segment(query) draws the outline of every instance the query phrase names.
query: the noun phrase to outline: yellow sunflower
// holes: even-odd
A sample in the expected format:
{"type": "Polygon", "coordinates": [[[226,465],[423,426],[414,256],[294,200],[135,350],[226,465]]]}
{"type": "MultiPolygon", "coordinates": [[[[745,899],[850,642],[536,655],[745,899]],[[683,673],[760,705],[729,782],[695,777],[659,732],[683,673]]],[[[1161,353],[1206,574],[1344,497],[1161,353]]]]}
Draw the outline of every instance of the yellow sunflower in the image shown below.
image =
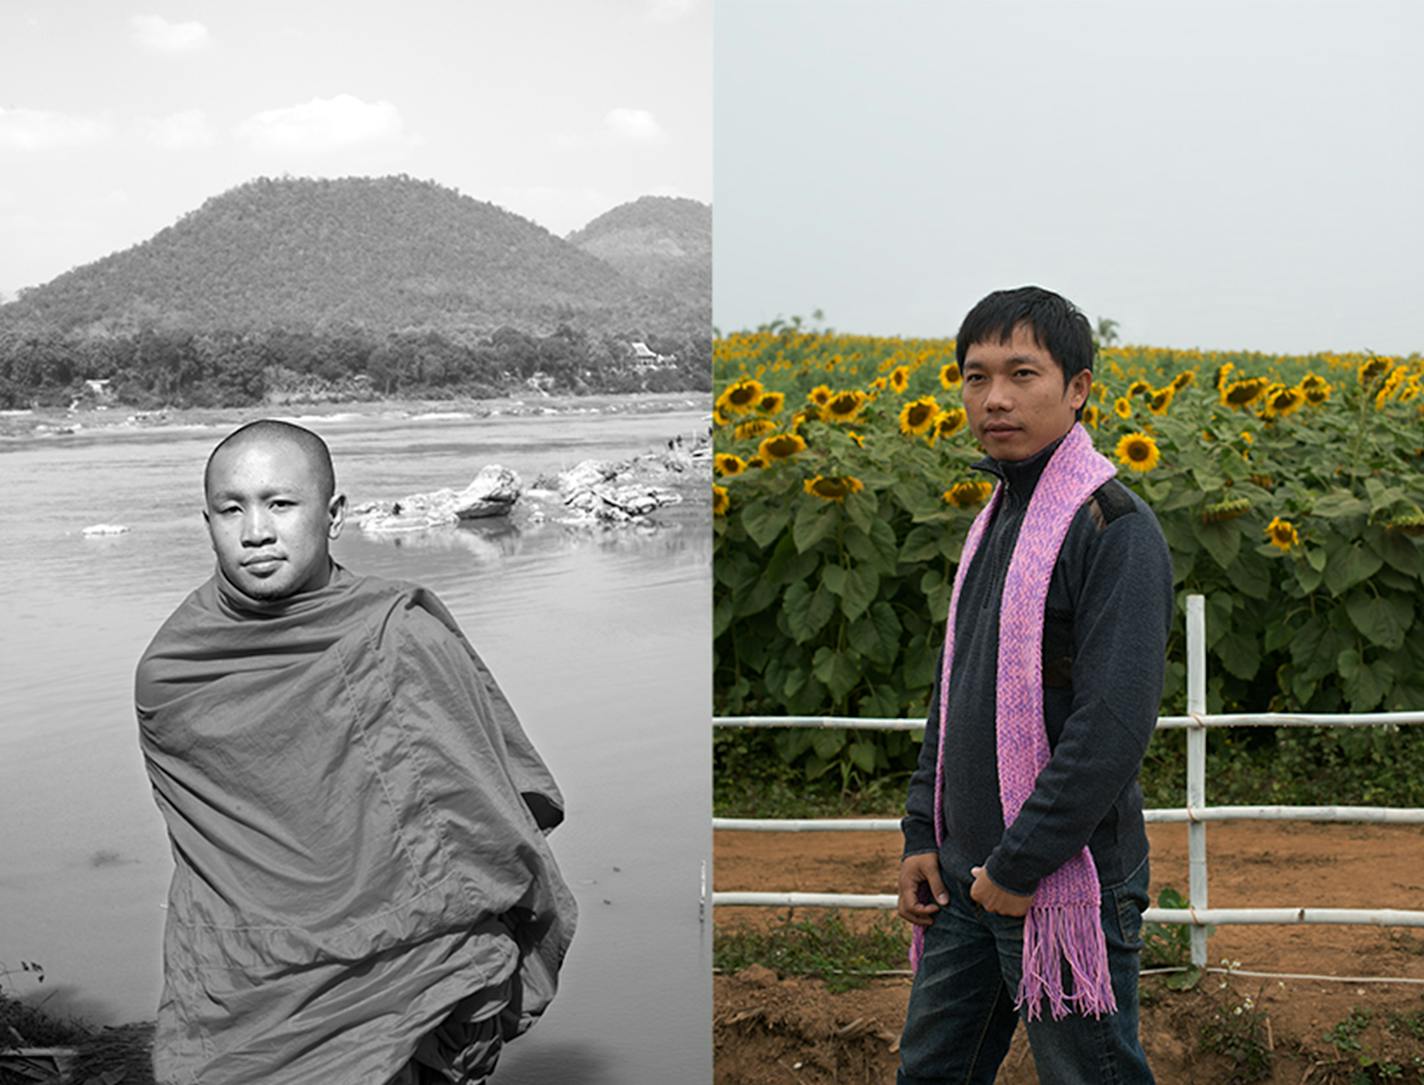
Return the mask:
{"type": "Polygon", "coordinates": [[[727,488],[714,484],[712,488],[713,492],[712,509],[715,516],[724,516],[729,506],[729,494],[727,488]]]}
{"type": "Polygon", "coordinates": [[[783,433],[765,438],[759,445],[758,454],[765,462],[769,463],[788,458],[804,450],[807,446],[805,440],[797,434],[791,433],[783,433]]]}
{"type": "Polygon", "coordinates": [[[847,435],[859,448],[864,449],[864,440],[861,434],[850,430],[847,435]]]}
{"type": "Polygon", "coordinates": [[[1234,363],[1230,362],[1226,362],[1217,368],[1213,381],[1213,386],[1219,391],[1222,389],[1228,377],[1235,369],[1234,363]]]}
{"type": "Polygon", "coordinates": [[[1282,551],[1287,552],[1299,544],[1299,536],[1297,530],[1290,521],[1277,516],[1267,526],[1265,530],[1271,545],[1276,547],[1282,551]]]}
{"type": "Polygon", "coordinates": [[[1286,417],[1302,407],[1306,401],[1306,395],[1298,388],[1279,386],[1270,390],[1267,394],[1262,412],[1263,416],[1269,419],[1286,417]]]}
{"type": "Polygon", "coordinates": [[[1385,379],[1375,397],[1375,405],[1377,410],[1382,409],[1384,405],[1392,396],[1407,374],[1407,367],[1402,364],[1393,368],[1385,379]]]}
{"type": "Polygon", "coordinates": [[[903,393],[907,388],[910,375],[909,367],[902,365],[893,369],[889,376],[889,381],[890,385],[896,393],[903,393]]]}
{"type": "Polygon", "coordinates": [[[1245,407],[1256,401],[1267,389],[1270,382],[1264,377],[1253,377],[1223,385],[1220,395],[1220,403],[1225,406],[1236,407],[1245,407]]]}
{"type": "Polygon", "coordinates": [[[955,484],[943,493],[942,498],[945,502],[959,508],[971,508],[981,504],[990,497],[993,487],[988,481],[966,481],[955,484]]]}
{"type": "Polygon", "coordinates": [[[1124,397],[1118,397],[1115,401],[1113,407],[1114,412],[1119,417],[1123,419],[1130,418],[1132,411],[1132,407],[1128,398],[1124,397]]]}
{"type": "Polygon", "coordinates": [[[757,410],[764,413],[773,414],[779,413],[784,408],[785,394],[781,392],[767,392],[758,400],[757,410]]]}
{"type": "Polygon", "coordinates": [[[1117,444],[1115,454],[1118,461],[1133,470],[1140,472],[1147,472],[1152,470],[1159,464],[1160,452],[1153,438],[1145,433],[1135,432],[1122,437],[1117,444]]]}
{"type": "Polygon", "coordinates": [[[1097,405],[1089,405],[1084,408],[1083,415],[1083,422],[1095,429],[1099,426],[1101,412],[1097,405]]]}
{"type": "Polygon", "coordinates": [[[823,406],[823,416],[829,421],[843,423],[854,421],[868,400],[867,393],[857,390],[838,392],[823,406]]]}
{"type": "Polygon", "coordinates": [[[939,439],[952,437],[963,429],[967,421],[965,409],[956,407],[943,410],[937,415],[931,428],[931,438],[933,442],[939,439]]]}
{"type": "Polygon", "coordinates": [[[869,387],[875,392],[882,392],[886,387],[886,380],[882,377],[878,377],[871,381],[869,387]]]}
{"type": "Polygon", "coordinates": [[[1361,363],[1357,370],[1358,383],[1365,388],[1369,388],[1386,373],[1392,363],[1392,358],[1372,357],[1361,363]]]}
{"type": "Polygon", "coordinates": [[[1149,410],[1156,415],[1166,415],[1176,393],[1176,385],[1170,384],[1162,388],[1153,391],[1148,398],[1149,410]]]}
{"type": "Polygon", "coordinates": [[[1178,391],[1193,384],[1196,378],[1196,374],[1195,370],[1183,370],[1174,377],[1171,383],[1171,387],[1175,390],[1178,391]]]}
{"type": "Polygon", "coordinates": [[[1142,396],[1149,395],[1153,390],[1150,383],[1143,379],[1137,379],[1129,387],[1126,393],[1127,397],[1142,396]]]}
{"type": "Polygon", "coordinates": [[[823,384],[812,389],[807,395],[808,401],[814,404],[818,407],[824,407],[834,393],[829,386],[823,384]]]}
{"type": "Polygon", "coordinates": [[[714,471],[719,475],[730,477],[738,475],[745,471],[747,466],[745,462],[738,455],[727,453],[721,453],[714,456],[714,471]]]}
{"type": "Polygon", "coordinates": [[[730,384],[717,399],[716,406],[725,415],[743,414],[754,410],[766,391],[759,381],[748,377],[730,384]]]}
{"type": "Polygon", "coordinates": [[[759,438],[776,431],[776,425],[773,421],[763,418],[758,418],[737,424],[733,432],[734,439],[739,440],[759,438]]]}
{"type": "Polygon", "coordinates": [[[1299,386],[1304,395],[1307,402],[1312,406],[1320,406],[1329,400],[1333,390],[1332,386],[1323,378],[1311,374],[1306,377],[1299,386]]]}
{"type": "Polygon", "coordinates": [[[951,390],[962,383],[962,376],[960,368],[957,362],[950,362],[942,367],[939,374],[940,384],[947,390],[951,390]]]}
{"type": "Polygon", "coordinates": [[[905,404],[899,414],[899,427],[901,432],[908,436],[919,436],[924,434],[931,428],[939,411],[939,406],[933,397],[925,396],[905,404]]]}
{"type": "Polygon", "coordinates": [[[804,492],[829,501],[843,501],[848,494],[861,492],[865,487],[861,480],[853,476],[817,476],[804,482],[804,492]]]}

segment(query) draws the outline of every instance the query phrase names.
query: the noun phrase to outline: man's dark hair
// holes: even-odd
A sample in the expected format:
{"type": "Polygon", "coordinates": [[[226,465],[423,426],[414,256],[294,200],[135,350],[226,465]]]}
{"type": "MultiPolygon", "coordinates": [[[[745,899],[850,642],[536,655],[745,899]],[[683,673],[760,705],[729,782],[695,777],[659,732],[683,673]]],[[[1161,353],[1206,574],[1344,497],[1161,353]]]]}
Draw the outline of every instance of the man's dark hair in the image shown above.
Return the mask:
{"type": "Polygon", "coordinates": [[[1036,286],[1024,286],[1015,289],[996,291],[981,299],[964,318],[956,338],[956,356],[962,370],[968,348],[976,343],[993,340],[1002,343],[1010,341],[1017,326],[1024,325],[1061,368],[1065,383],[1081,370],[1092,370],[1096,348],[1088,318],[1071,303],[1060,295],[1036,286]]]}
{"type": "Polygon", "coordinates": [[[316,468],[323,499],[329,501],[335,494],[335,479],[333,463],[327,445],[317,434],[295,424],[275,419],[259,419],[242,426],[223,439],[211,452],[205,464],[204,479],[205,496],[210,488],[212,464],[219,453],[226,448],[253,441],[272,440],[294,446],[309,459],[316,468]]]}

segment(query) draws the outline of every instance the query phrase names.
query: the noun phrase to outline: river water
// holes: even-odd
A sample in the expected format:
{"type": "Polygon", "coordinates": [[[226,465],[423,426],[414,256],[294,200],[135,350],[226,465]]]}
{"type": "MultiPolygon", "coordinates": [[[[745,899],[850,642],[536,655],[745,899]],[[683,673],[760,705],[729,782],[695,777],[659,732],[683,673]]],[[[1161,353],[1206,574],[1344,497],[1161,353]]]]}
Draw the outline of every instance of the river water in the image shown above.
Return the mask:
{"type": "MultiPolygon", "coordinates": [[[[333,555],[354,572],[421,581],[445,600],[495,674],[565,793],[569,817],[550,840],[580,905],[580,922],[558,997],[543,1021],[508,1050],[495,1081],[646,1085],[711,1080],[710,931],[699,912],[700,872],[710,853],[710,517],[702,485],[696,500],[653,514],[667,525],[658,530],[573,528],[555,523],[450,528],[418,538],[378,541],[348,526],[333,555]]],[[[0,477],[7,503],[0,540],[0,693],[0,960],[12,971],[24,960],[44,965],[44,987],[23,973],[3,981],[7,988],[103,1023],[152,1018],[160,989],[162,909],[171,868],[167,840],[142,767],[131,700],[133,665],[161,621],[213,568],[200,516],[202,463],[226,426],[94,432],[0,443],[0,477]],[[80,529],[102,521],[128,525],[127,535],[85,539],[80,529]]],[[[317,418],[304,421],[331,444],[340,487],[354,502],[464,484],[486,463],[510,466],[528,482],[587,458],[618,459],[706,429],[706,411],[484,418],[317,418]]]]}

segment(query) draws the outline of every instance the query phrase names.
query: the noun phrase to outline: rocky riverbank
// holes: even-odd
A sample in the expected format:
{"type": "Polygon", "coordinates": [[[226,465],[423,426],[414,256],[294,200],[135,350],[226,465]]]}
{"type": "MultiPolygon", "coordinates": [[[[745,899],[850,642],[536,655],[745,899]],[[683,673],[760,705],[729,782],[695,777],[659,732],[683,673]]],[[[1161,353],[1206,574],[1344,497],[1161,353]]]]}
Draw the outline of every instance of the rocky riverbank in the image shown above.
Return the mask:
{"type": "Polygon", "coordinates": [[[351,421],[362,419],[471,419],[549,415],[652,414],[695,409],[711,410],[710,394],[696,393],[643,393],[620,395],[510,397],[476,400],[395,400],[334,403],[286,403],[237,408],[191,408],[142,411],[121,405],[84,406],[71,410],[52,408],[0,411],[0,439],[74,439],[97,431],[107,436],[125,432],[145,433],[165,429],[230,428],[259,418],[272,417],[298,422],[351,421]]]}
{"type": "Polygon", "coordinates": [[[364,532],[376,536],[397,535],[456,527],[463,522],[503,519],[518,525],[553,522],[570,525],[654,525],[652,514],[665,506],[681,504],[685,497],[705,492],[711,473],[712,448],[706,436],[688,441],[679,436],[669,440],[666,448],[618,461],[589,459],[559,473],[539,475],[527,488],[516,472],[497,464],[486,465],[464,489],[443,488],[390,499],[368,500],[352,506],[348,515],[364,532]]]}

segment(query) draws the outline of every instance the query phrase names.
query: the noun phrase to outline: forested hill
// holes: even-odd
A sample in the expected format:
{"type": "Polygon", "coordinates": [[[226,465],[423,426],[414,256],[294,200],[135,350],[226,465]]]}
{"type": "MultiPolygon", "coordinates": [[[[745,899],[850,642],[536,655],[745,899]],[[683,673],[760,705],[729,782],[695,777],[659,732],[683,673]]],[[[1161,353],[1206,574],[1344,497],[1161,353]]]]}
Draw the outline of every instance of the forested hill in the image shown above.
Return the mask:
{"type": "MultiPolygon", "coordinates": [[[[702,299],[658,291],[659,278],[635,276],[515,214],[430,182],[388,176],[381,178],[255,180],[215,197],[144,243],[66,273],[0,308],[0,328],[41,327],[64,333],[126,334],[154,324],[193,331],[250,331],[273,328],[314,331],[340,327],[377,331],[422,329],[462,338],[503,327],[543,336],[563,326],[594,333],[636,328],[650,332],[690,334],[707,319],[702,299]]],[[[700,257],[710,266],[710,215],[700,257]]]]}
{"type": "Polygon", "coordinates": [[[648,288],[668,293],[704,309],[710,321],[711,289],[711,207],[689,198],[646,196],[610,210],[568,236],[568,240],[648,288]]]}

